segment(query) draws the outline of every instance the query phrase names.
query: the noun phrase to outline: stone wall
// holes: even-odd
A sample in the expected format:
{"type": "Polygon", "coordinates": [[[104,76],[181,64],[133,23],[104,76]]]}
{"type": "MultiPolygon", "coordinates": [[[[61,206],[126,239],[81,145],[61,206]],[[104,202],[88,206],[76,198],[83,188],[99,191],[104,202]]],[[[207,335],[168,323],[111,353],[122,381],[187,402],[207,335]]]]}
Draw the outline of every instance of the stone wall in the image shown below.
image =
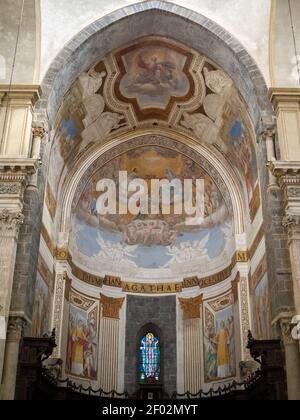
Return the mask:
{"type": "Polygon", "coordinates": [[[139,334],[142,328],[150,322],[157,326],[161,330],[162,336],[162,369],[164,390],[170,395],[176,391],[177,365],[176,336],[176,296],[158,297],[145,297],[128,295],[127,300],[127,309],[125,353],[125,388],[131,395],[138,390],[138,346],[139,334]]]}

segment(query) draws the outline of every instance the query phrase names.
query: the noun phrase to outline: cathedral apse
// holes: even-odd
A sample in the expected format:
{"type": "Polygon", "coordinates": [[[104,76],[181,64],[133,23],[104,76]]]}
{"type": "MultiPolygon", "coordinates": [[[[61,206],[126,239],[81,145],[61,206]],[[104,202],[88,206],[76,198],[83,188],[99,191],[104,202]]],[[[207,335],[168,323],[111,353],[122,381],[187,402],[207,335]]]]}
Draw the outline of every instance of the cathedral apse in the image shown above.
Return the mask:
{"type": "Polygon", "coordinates": [[[80,383],[89,383],[108,392],[112,390],[137,392],[141,384],[137,374],[137,334],[150,321],[156,325],[171,346],[172,356],[165,350],[167,342],[161,339],[162,385],[170,392],[175,392],[177,378],[181,383],[177,390],[196,393],[202,388],[207,390],[216,383],[225,383],[239,377],[238,363],[247,359],[247,335],[253,321],[258,332],[265,336],[266,326],[259,323],[266,296],[267,281],[262,279],[251,292],[255,316],[249,313],[249,278],[239,273],[241,264],[247,265],[260,245],[260,252],[264,253],[263,228],[259,229],[261,218],[261,203],[254,131],[244,102],[229,76],[214,63],[200,54],[174,41],[160,37],[146,37],[109,54],[79,75],[66,94],[56,120],[46,187],[43,246],[52,250],[56,275],[52,324],[62,338],[56,353],[64,359],[64,374],[80,383]],[[120,207],[134,196],[133,190],[125,197],[120,192],[124,186],[119,172],[127,173],[126,188],[130,182],[143,180],[150,194],[143,205],[150,208],[154,201],[159,210],[156,214],[141,211],[135,215],[130,212],[100,213],[98,203],[102,193],[98,187],[102,179],[110,180],[116,188],[116,208],[120,207]],[[203,180],[204,212],[201,218],[186,213],[183,203],[185,197],[174,190],[170,195],[170,214],[164,214],[166,204],[162,195],[153,199],[151,191],[153,181],[192,180],[192,195],[196,191],[197,180],[203,180]],[[65,310],[62,322],[55,309],[61,304],[60,293],[65,293],[65,310]],[[71,285],[71,293],[63,292],[65,276],[71,285]],[[174,211],[179,202],[184,210],[179,214],[174,211]]]}

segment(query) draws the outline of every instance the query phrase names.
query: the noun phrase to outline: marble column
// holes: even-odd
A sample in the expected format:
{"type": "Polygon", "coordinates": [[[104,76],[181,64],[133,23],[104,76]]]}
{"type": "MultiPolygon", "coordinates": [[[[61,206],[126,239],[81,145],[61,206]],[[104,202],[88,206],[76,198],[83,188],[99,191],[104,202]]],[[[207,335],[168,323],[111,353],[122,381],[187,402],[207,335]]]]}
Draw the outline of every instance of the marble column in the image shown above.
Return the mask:
{"type": "Polygon", "coordinates": [[[22,338],[25,321],[21,318],[14,318],[10,317],[8,322],[6,342],[6,346],[4,362],[4,367],[2,380],[1,393],[1,400],[14,400],[17,374],[19,353],[20,342],[22,338]]]}

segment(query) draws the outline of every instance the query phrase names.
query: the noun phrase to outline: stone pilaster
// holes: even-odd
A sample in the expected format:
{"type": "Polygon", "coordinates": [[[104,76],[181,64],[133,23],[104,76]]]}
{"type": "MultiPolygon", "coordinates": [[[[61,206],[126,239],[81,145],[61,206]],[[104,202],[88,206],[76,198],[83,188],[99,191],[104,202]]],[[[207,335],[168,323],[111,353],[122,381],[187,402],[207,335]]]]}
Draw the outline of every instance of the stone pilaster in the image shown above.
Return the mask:
{"type": "MultiPolygon", "coordinates": [[[[296,314],[300,315],[300,162],[275,161],[270,163],[270,169],[276,178],[279,186],[282,190],[284,194],[284,205],[285,211],[282,223],[288,235],[288,243],[292,272],[294,305],[296,314]]],[[[284,317],[281,313],[273,323],[277,325],[277,330],[285,348],[288,394],[290,400],[300,400],[300,355],[299,351],[300,343],[293,339],[292,334],[292,320],[294,313],[290,313],[284,317]]]]}
{"type": "Polygon", "coordinates": [[[183,348],[184,370],[184,392],[189,392],[194,394],[198,393],[201,388],[201,365],[200,361],[202,358],[202,339],[201,316],[201,310],[203,302],[203,295],[198,295],[200,296],[189,298],[179,298],[179,301],[182,312],[183,324],[183,348]]]}
{"type": "Polygon", "coordinates": [[[25,326],[25,322],[23,318],[18,318],[10,317],[8,322],[6,342],[6,347],[4,365],[3,375],[1,387],[1,400],[14,400],[15,392],[17,371],[18,365],[19,348],[25,326]]]}
{"type": "Polygon", "coordinates": [[[100,296],[100,301],[102,309],[101,313],[100,330],[102,332],[100,338],[100,348],[99,371],[100,387],[107,392],[118,389],[118,373],[119,351],[119,342],[120,320],[120,311],[123,305],[125,298],[109,297],[101,293],[100,296]]]}
{"type": "Polygon", "coordinates": [[[270,168],[273,174],[276,176],[278,184],[284,193],[285,205],[285,213],[282,224],[286,229],[288,236],[288,241],[289,249],[292,271],[293,283],[294,303],[297,314],[300,314],[300,162],[291,162],[275,161],[270,163],[270,168]]]}
{"type": "MultiPolygon", "coordinates": [[[[251,356],[247,347],[248,345],[248,333],[251,328],[250,294],[249,285],[249,274],[250,268],[248,263],[238,263],[237,267],[238,269],[237,285],[234,286],[237,287],[238,295],[239,318],[240,320],[241,344],[241,360],[246,361],[251,360],[251,356]]],[[[233,291],[233,296],[237,292],[233,291]]]]}
{"type": "Polygon", "coordinates": [[[61,358],[62,350],[62,345],[63,323],[65,310],[66,294],[66,288],[68,288],[68,277],[64,267],[57,267],[55,278],[54,298],[53,302],[52,325],[51,330],[55,329],[56,333],[56,342],[57,346],[54,350],[53,357],[57,358],[61,358]]]}
{"type": "Polygon", "coordinates": [[[3,133],[0,140],[0,156],[10,158],[20,157],[25,159],[30,157],[31,147],[31,132],[33,116],[33,108],[40,95],[40,90],[38,86],[32,85],[12,85],[0,85],[0,132],[3,133]]]}
{"type": "Polygon", "coordinates": [[[5,208],[3,209],[0,208],[0,265],[1,269],[0,284],[0,316],[3,329],[0,339],[0,379],[2,377],[6,340],[7,321],[8,321],[10,306],[12,290],[16,254],[18,233],[20,225],[23,221],[23,216],[21,212],[17,210],[13,210],[5,208]]]}

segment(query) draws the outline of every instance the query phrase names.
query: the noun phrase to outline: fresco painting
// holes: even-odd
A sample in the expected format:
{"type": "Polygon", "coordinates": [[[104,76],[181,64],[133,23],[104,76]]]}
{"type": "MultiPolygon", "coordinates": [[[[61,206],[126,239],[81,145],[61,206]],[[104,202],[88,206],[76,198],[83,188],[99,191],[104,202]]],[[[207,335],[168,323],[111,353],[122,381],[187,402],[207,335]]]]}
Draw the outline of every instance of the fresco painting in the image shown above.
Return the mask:
{"type": "Polygon", "coordinates": [[[97,380],[98,331],[98,312],[97,307],[89,311],[83,310],[70,303],[69,321],[67,347],[66,364],[66,369],[67,373],[83,378],[97,380]]]}
{"type": "Polygon", "coordinates": [[[139,48],[125,54],[122,58],[126,72],[121,81],[119,89],[123,97],[136,99],[141,109],[149,107],[153,107],[165,109],[169,102],[171,97],[180,97],[184,96],[188,93],[190,86],[189,81],[186,75],[183,71],[187,58],[183,55],[171,48],[165,46],[151,45],[139,48]]]}
{"type": "Polygon", "coordinates": [[[235,342],[234,335],[234,324],[233,307],[231,305],[216,312],[210,307],[205,307],[204,343],[204,361],[205,381],[207,382],[225,379],[236,376],[235,342]]]}
{"type": "MultiPolygon", "coordinates": [[[[229,257],[233,244],[233,227],[232,218],[221,194],[211,177],[199,166],[189,158],[174,151],[156,146],[144,146],[125,153],[99,170],[93,175],[82,194],[75,208],[72,223],[72,232],[70,246],[73,260],[87,266],[93,261],[101,261],[101,267],[108,272],[122,271],[136,274],[144,270],[151,270],[152,275],[158,270],[157,275],[172,275],[184,268],[197,270],[202,266],[225,254],[229,257]],[[135,216],[129,213],[125,215],[101,215],[97,214],[96,201],[100,194],[96,189],[97,182],[103,177],[113,179],[118,184],[119,170],[127,170],[129,179],[142,178],[150,185],[151,179],[204,179],[205,193],[205,216],[200,225],[192,225],[186,224],[187,214],[176,215],[171,208],[171,214],[148,215],[142,214],[135,216]]],[[[172,207],[176,199],[183,200],[182,195],[178,198],[174,193],[172,207]]]]}
{"type": "Polygon", "coordinates": [[[41,337],[45,334],[49,334],[50,326],[50,315],[51,295],[47,284],[39,272],[38,271],[36,281],[34,301],[33,312],[33,318],[32,333],[34,337],[41,337]]]}
{"type": "Polygon", "coordinates": [[[264,274],[260,281],[254,290],[252,299],[253,305],[253,310],[254,332],[255,338],[261,340],[265,340],[270,339],[271,335],[270,326],[271,319],[270,318],[270,313],[269,309],[270,305],[269,289],[267,272],[264,274]]]}

